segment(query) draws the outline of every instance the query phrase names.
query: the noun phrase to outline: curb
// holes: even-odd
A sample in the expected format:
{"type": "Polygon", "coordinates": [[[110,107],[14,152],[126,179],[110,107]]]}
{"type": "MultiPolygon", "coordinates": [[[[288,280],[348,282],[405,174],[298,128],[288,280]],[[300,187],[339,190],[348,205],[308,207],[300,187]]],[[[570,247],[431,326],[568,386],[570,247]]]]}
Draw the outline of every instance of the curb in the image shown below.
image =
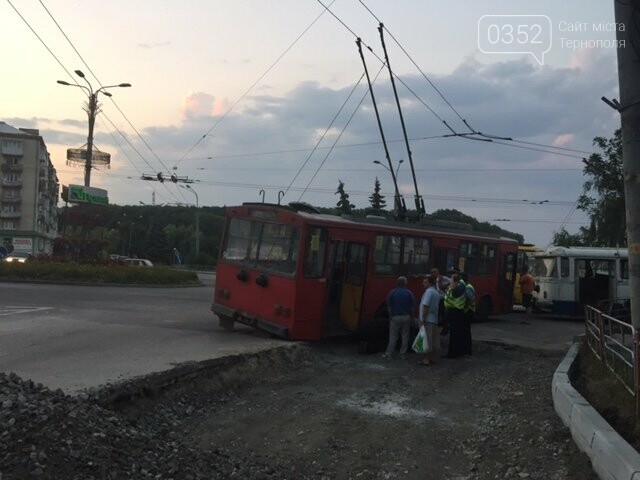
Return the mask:
{"type": "Polygon", "coordinates": [[[552,383],[552,394],[555,411],[562,421],[570,430],[575,443],[590,459],[594,470],[601,480],[640,480],[640,454],[633,448],[614,430],[572,385],[569,377],[569,373],[577,356],[582,338],[578,337],[570,348],[565,357],[554,373],[552,383]]]}

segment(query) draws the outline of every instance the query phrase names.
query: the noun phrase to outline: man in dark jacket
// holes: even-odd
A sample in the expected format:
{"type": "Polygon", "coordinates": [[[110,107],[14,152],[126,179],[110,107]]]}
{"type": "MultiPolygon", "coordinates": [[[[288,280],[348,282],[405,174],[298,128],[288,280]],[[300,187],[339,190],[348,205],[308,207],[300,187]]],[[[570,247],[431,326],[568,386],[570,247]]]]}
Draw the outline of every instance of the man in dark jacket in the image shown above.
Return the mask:
{"type": "Polygon", "coordinates": [[[409,346],[410,329],[412,320],[412,316],[416,303],[413,293],[407,287],[407,278],[402,276],[397,279],[397,287],[392,290],[388,295],[387,300],[387,307],[390,321],[389,328],[389,340],[384,358],[389,358],[394,354],[399,336],[402,340],[400,351],[400,356],[403,357],[407,353],[409,346]]]}

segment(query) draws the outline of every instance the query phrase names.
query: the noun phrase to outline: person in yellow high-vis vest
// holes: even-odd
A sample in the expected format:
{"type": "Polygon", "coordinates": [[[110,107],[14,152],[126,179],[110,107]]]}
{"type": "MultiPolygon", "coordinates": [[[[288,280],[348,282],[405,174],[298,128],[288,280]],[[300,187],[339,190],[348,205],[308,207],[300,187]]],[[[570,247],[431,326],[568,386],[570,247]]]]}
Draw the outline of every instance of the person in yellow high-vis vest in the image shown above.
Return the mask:
{"type": "Polygon", "coordinates": [[[449,329],[449,348],[447,358],[455,358],[464,354],[464,314],[466,302],[466,286],[464,282],[460,277],[460,271],[454,268],[451,272],[451,282],[445,293],[444,301],[445,313],[449,329]]]}
{"type": "Polygon", "coordinates": [[[462,353],[465,355],[472,355],[472,345],[471,324],[475,315],[476,305],[476,301],[475,290],[472,284],[468,280],[466,273],[462,272],[461,276],[465,284],[465,306],[464,313],[463,336],[463,349],[462,353]]]}

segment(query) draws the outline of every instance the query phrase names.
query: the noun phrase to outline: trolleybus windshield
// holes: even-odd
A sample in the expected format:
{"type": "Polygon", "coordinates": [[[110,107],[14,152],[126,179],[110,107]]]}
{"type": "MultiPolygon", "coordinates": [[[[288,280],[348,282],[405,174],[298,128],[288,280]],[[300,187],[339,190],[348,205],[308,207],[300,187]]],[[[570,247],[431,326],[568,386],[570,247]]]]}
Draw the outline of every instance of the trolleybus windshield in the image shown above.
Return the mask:
{"type": "Polygon", "coordinates": [[[258,267],[284,274],[294,274],[296,269],[298,250],[298,228],[288,225],[266,222],[261,220],[251,219],[231,218],[223,250],[223,259],[251,267],[258,267]]]}

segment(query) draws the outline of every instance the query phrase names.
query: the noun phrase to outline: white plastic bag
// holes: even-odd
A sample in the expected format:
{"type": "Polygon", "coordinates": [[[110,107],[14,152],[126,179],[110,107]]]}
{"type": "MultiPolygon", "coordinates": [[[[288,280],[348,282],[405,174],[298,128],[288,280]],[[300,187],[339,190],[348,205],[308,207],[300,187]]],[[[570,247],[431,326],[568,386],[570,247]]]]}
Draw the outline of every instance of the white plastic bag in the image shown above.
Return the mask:
{"type": "Polygon", "coordinates": [[[426,353],[429,348],[428,338],[426,332],[425,326],[422,324],[412,346],[413,351],[417,353],[426,353]]]}

